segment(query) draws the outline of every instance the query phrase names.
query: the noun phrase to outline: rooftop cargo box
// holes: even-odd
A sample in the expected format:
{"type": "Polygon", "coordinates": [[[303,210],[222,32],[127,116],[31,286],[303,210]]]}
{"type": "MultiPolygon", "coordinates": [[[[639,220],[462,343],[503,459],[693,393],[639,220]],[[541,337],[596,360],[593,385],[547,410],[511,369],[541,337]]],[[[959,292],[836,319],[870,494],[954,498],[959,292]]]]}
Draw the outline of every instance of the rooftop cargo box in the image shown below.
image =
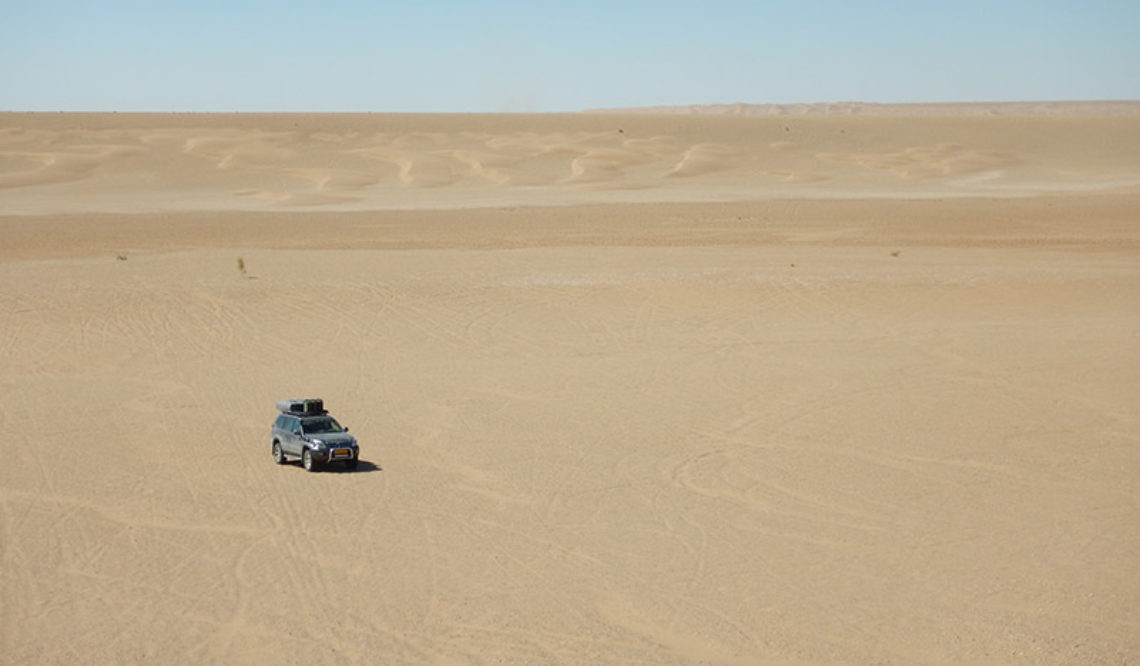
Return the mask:
{"type": "Polygon", "coordinates": [[[301,415],[320,415],[326,413],[324,409],[322,399],[284,399],[277,401],[277,409],[284,413],[289,413],[301,415]]]}

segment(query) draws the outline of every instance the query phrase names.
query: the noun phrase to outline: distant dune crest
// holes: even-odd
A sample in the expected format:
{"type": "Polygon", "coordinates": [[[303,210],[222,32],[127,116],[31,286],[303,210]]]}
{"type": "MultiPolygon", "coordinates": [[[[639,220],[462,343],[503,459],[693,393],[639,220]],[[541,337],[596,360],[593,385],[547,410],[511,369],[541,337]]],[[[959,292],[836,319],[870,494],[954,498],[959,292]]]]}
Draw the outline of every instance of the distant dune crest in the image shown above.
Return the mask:
{"type": "Polygon", "coordinates": [[[733,201],[798,198],[915,198],[1035,196],[1048,193],[1134,191],[1140,188],[1140,118],[1140,103],[1072,103],[988,105],[864,105],[851,103],[826,105],[690,107],[637,114],[530,114],[441,115],[421,114],[0,114],[0,203],[7,214],[303,209],[364,210],[467,208],[525,205],[733,201]]]}
{"type": "Polygon", "coordinates": [[[1040,102],[907,103],[888,104],[884,103],[852,102],[782,104],[756,104],[742,103],[643,107],[588,110],[587,113],[635,113],[691,115],[766,116],[1025,116],[1067,116],[1072,115],[1107,116],[1125,116],[1140,115],[1140,101],[1044,101],[1040,102]]]}

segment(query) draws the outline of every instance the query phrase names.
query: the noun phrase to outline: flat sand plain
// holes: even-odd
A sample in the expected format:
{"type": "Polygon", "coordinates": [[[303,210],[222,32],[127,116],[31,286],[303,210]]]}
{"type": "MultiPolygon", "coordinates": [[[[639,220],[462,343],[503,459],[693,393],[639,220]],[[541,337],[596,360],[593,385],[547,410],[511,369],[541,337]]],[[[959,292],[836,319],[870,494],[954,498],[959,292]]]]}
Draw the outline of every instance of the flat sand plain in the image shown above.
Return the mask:
{"type": "Polygon", "coordinates": [[[1140,655],[1140,116],[1083,109],[1072,113],[725,116],[610,114],[508,116],[0,114],[0,662],[7,664],[147,663],[292,664],[1132,664],[1140,655]],[[271,462],[268,437],[277,398],[320,396],[363,444],[360,468],[313,473],[271,462]]]}

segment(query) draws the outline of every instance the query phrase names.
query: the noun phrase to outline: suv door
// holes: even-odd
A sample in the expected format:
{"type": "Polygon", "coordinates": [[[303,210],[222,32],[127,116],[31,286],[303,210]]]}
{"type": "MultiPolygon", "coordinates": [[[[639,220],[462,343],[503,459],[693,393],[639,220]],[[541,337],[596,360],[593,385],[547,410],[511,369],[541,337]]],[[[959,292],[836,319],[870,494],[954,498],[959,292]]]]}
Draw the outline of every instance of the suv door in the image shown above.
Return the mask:
{"type": "Polygon", "coordinates": [[[286,417],[281,439],[283,448],[286,453],[293,456],[300,456],[302,451],[301,427],[299,419],[292,417],[286,417]]]}

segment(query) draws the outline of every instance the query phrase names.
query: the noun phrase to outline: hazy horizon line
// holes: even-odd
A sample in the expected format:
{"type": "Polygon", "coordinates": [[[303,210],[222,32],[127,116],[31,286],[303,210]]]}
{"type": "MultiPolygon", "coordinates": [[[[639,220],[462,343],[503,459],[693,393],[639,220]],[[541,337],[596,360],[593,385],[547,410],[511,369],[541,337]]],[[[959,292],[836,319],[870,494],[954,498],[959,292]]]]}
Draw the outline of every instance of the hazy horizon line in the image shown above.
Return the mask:
{"type": "Polygon", "coordinates": [[[1028,100],[926,101],[918,102],[883,102],[856,100],[840,100],[821,102],[703,102],[687,104],[669,104],[637,106],[593,107],[574,110],[550,111],[395,111],[373,110],[279,110],[265,109],[243,110],[228,109],[196,110],[141,109],[0,109],[0,114],[10,115],[25,114],[73,114],[170,115],[560,115],[564,114],[641,112],[660,113],[674,111],[680,113],[716,112],[735,109],[746,110],[821,110],[865,107],[886,110],[894,108],[983,107],[1027,107],[1031,108],[1101,106],[1137,107],[1129,110],[1140,111],[1140,99],[1034,99],[1028,100]]]}

